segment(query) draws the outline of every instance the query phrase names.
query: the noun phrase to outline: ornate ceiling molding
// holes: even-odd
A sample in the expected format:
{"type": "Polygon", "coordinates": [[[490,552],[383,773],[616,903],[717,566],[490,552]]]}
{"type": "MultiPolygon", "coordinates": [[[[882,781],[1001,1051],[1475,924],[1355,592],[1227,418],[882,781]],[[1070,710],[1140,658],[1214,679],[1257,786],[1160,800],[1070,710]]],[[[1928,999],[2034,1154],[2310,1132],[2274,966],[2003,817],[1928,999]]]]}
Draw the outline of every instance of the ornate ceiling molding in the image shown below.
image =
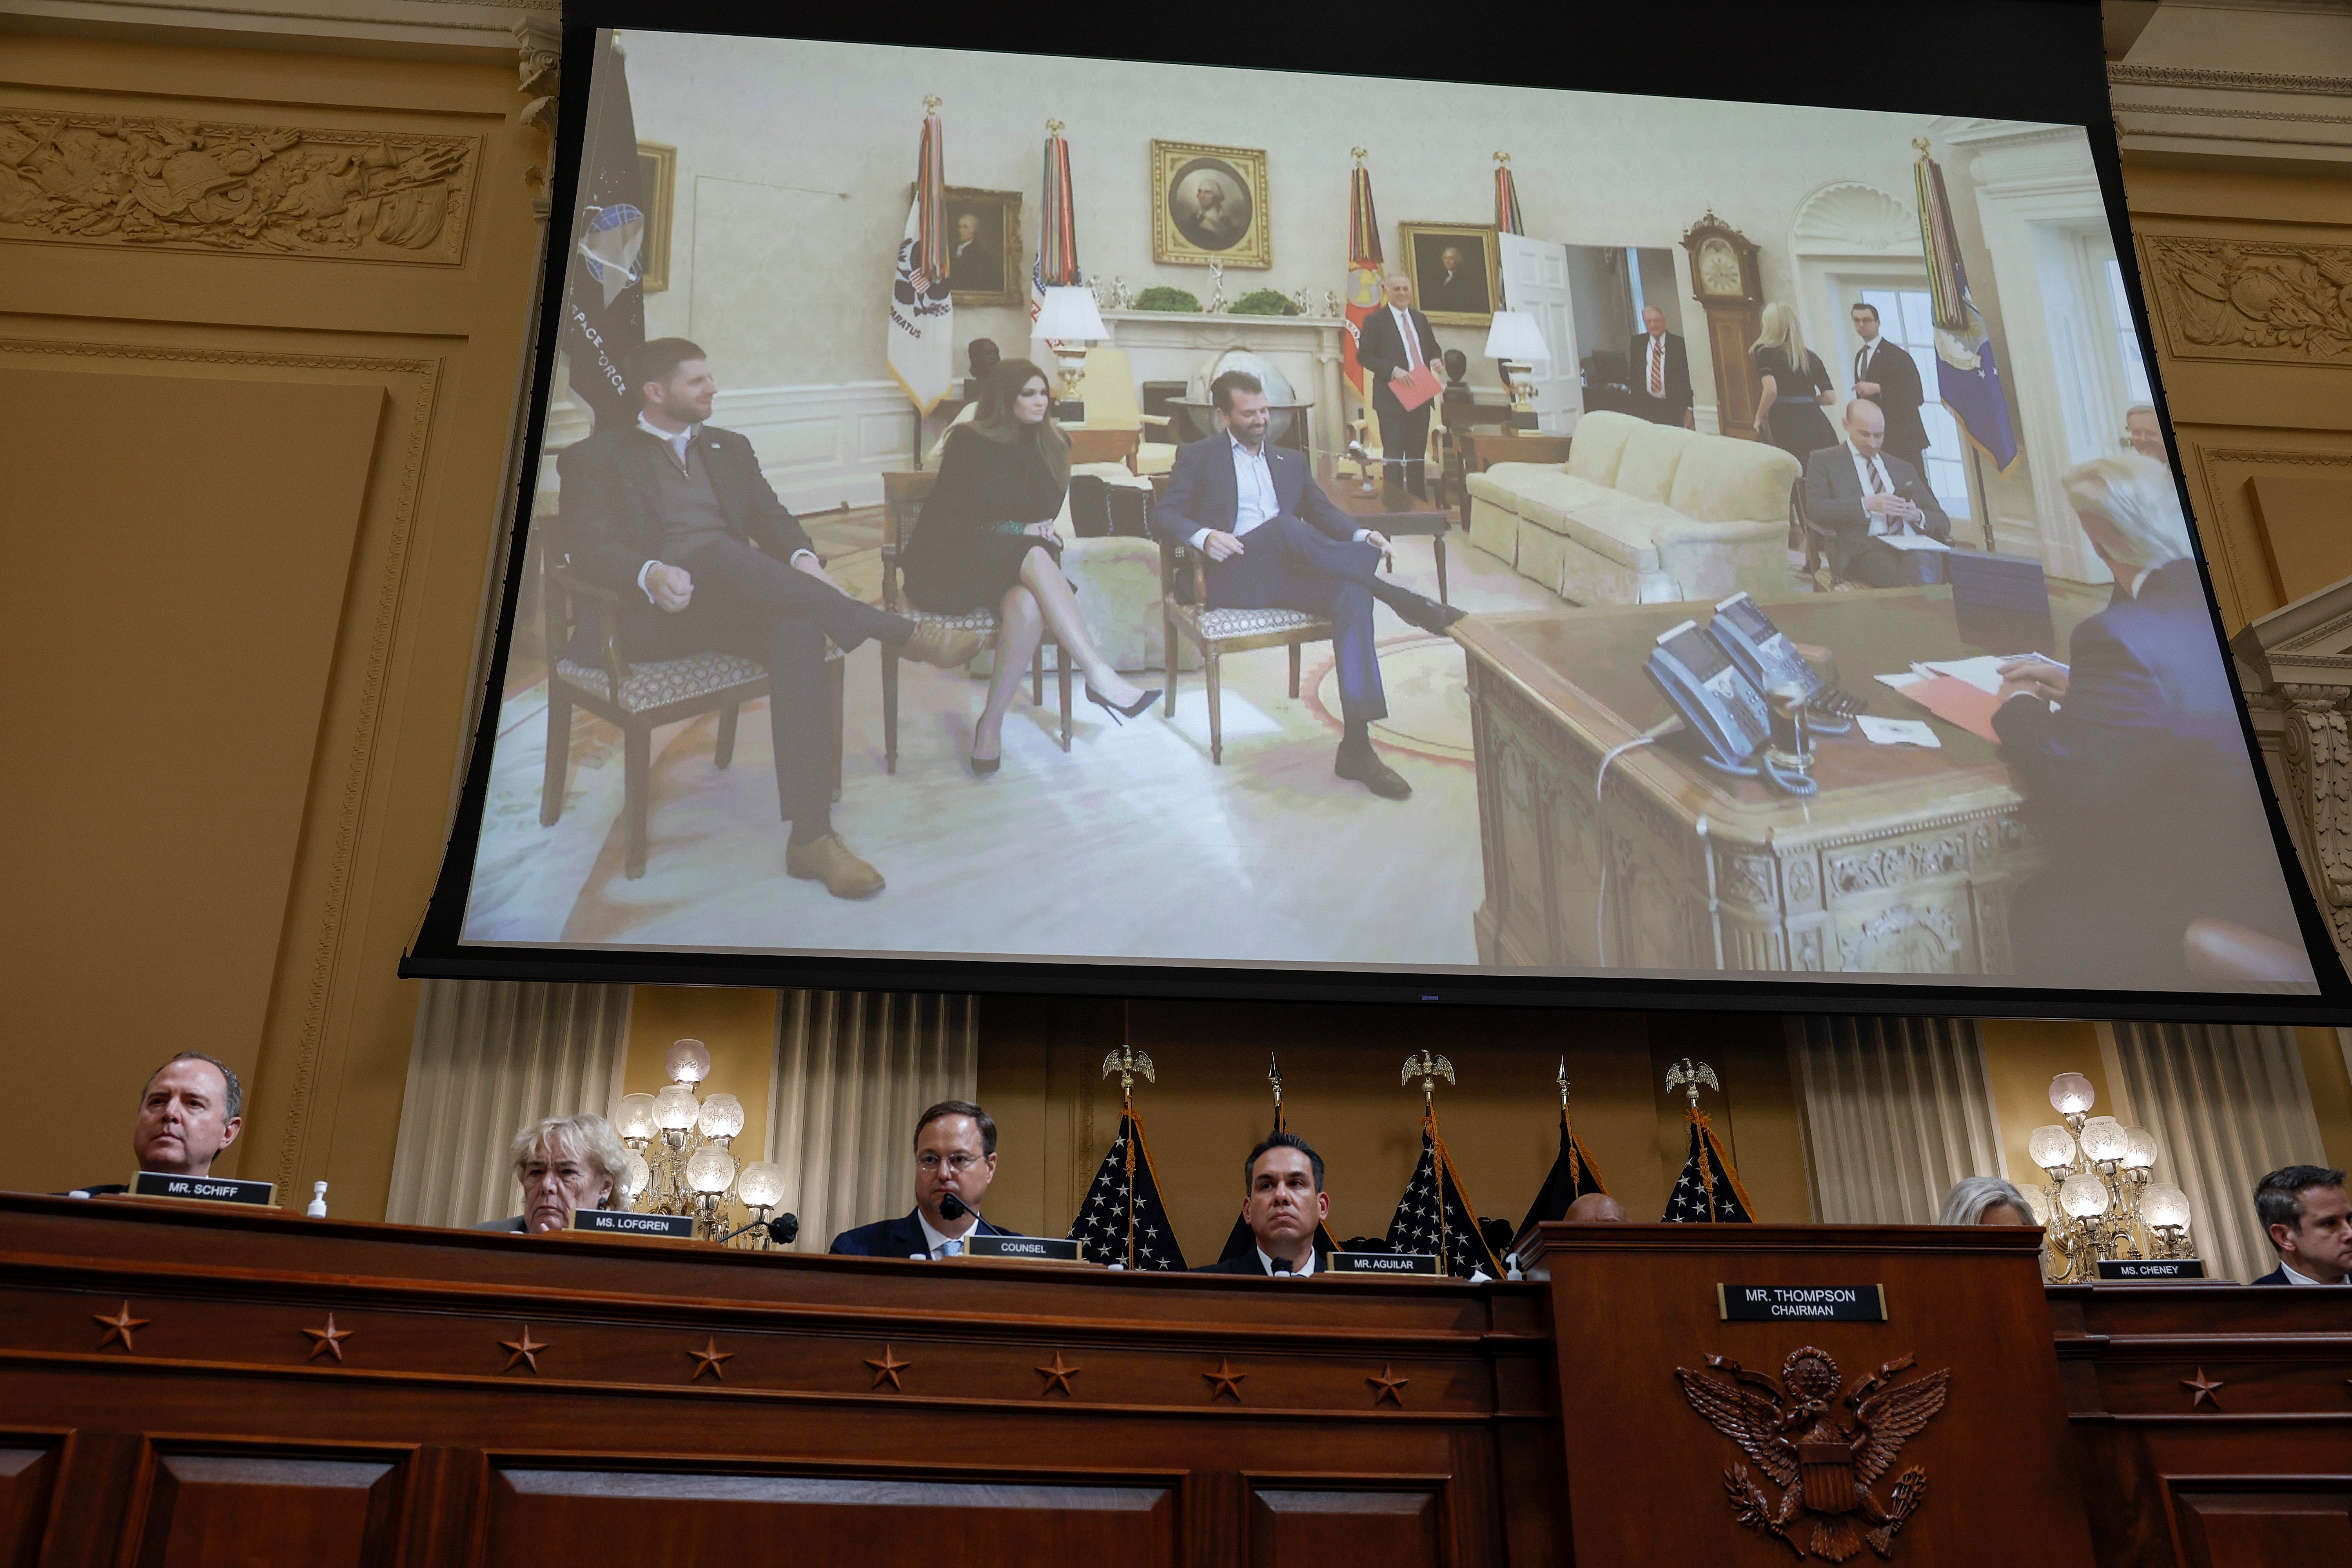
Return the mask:
{"type": "Polygon", "coordinates": [[[2299,75],[2134,63],[2120,61],[2107,64],[2107,77],[2111,85],[2129,85],[2194,89],[2352,96],[2352,77],[2299,75]]]}
{"type": "Polygon", "coordinates": [[[1800,208],[1791,227],[1791,245],[1801,251],[1917,256],[1920,243],[1917,221],[1911,209],[1896,197],[1871,184],[1858,182],[1841,182],[1823,186],[1808,197],[1800,208]]]}
{"type": "Polygon", "coordinates": [[[2181,358],[2327,363],[2352,360],[2352,247],[2302,245],[2142,233],[2157,310],[2172,353],[2181,358]]]}

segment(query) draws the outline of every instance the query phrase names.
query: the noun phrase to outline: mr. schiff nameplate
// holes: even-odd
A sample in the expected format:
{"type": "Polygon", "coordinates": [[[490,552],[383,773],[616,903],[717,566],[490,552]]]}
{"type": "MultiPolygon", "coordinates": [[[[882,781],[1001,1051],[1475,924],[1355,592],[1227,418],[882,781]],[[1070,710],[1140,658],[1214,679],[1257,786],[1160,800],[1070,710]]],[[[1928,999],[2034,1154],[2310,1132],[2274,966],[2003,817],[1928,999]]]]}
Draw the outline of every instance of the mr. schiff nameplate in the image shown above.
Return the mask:
{"type": "Polygon", "coordinates": [[[677,1239],[694,1239],[696,1220],[692,1216],[591,1209],[574,1210],[572,1229],[602,1234],[638,1236],[677,1239]]]}
{"type": "Polygon", "coordinates": [[[1369,1277],[1422,1275],[1433,1276],[1440,1273],[1435,1255],[1334,1251],[1328,1255],[1326,1271],[1337,1275],[1369,1277]]]}
{"type": "Polygon", "coordinates": [[[131,1195],[268,1207],[274,1203],[275,1183],[209,1176],[194,1176],[142,1171],[137,1173],[130,1187],[131,1195]]]}

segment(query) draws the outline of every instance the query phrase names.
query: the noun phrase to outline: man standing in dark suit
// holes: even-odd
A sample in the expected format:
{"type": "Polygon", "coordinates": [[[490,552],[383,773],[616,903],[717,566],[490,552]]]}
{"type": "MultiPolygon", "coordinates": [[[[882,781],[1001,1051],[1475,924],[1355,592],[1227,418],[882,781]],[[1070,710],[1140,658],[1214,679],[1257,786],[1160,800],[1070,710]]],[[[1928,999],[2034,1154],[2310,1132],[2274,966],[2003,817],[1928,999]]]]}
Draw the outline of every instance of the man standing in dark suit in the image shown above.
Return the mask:
{"type": "Polygon", "coordinates": [[[1916,536],[1949,542],[1950,522],[1915,467],[1881,450],[1885,423],[1876,405],[1857,397],[1846,405],[1844,423],[1850,446],[1832,446],[1811,454],[1803,483],[1808,520],[1835,530],[1830,547],[1832,568],[1842,578],[1873,587],[1908,586],[1921,582],[1920,552],[1900,549],[1887,540],[1916,536]]]}
{"type": "MultiPolygon", "coordinates": [[[[748,438],[708,425],[717,385],[702,349],[685,339],[653,339],[625,358],[625,371],[643,405],[635,425],[599,430],[558,456],[562,489],[561,541],[576,572],[620,595],[618,637],[625,658],[656,661],[718,648],[758,661],[770,672],[770,711],[782,815],[791,821],[784,868],[793,878],[819,880],[836,897],[864,898],[882,890],[883,878],[848,848],[830,826],[830,685],[824,668],[826,638],[847,651],[870,638],[900,647],[900,657],[950,669],[964,664],[988,645],[980,634],[918,623],[850,598],[824,571],[804,531],[769,486],[748,438]]],[[[572,657],[594,663],[592,626],[583,623],[572,657]]]]}
{"type": "Polygon", "coordinates": [[[1211,392],[1226,426],[1223,434],[1179,447],[1164,498],[1152,512],[1152,528],[1171,542],[1186,544],[1204,554],[1208,608],[1219,609],[1288,608],[1331,618],[1345,730],[1333,772],[1391,800],[1410,796],[1408,783],[1379,759],[1370,741],[1369,723],[1388,714],[1377,659],[1372,602],[1379,599],[1419,629],[1443,634],[1465,615],[1378,576],[1378,568],[1389,541],[1377,531],[1358,527],[1315,482],[1299,455],[1266,446],[1269,414],[1261,382],[1244,372],[1230,371],[1215,379],[1211,392]]]}
{"type": "Polygon", "coordinates": [[[1633,397],[1630,412],[1654,424],[1695,429],[1695,400],[1685,338],[1665,329],[1664,311],[1651,305],[1643,310],[1644,331],[1632,338],[1627,363],[1633,397]]]}
{"type": "Polygon", "coordinates": [[[900,1218],[876,1222],[844,1232],[834,1238],[828,1250],[835,1255],[937,1259],[961,1254],[971,1236],[1008,1234],[981,1219],[979,1211],[996,1170],[997,1127],[983,1109],[969,1101],[952,1100],[932,1105],[919,1119],[914,1142],[916,1160],[916,1210],[900,1218]]]}
{"type": "Polygon", "coordinates": [[[1885,450],[1918,472],[1925,473],[1924,458],[1929,443],[1919,411],[1924,400],[1923,384],[1916,363],[1904,348],[1881,335],[1880,319],[1875,306],[1860,302],[1852,307],[1851,318],[1861,344],[1854,356],[1853,394],[1878,405],[1885,417],[1885,450]]]}
{"type": "Polygon", "coordinates": [[[2347,1200],[2344,1170],[2296,1163],[2268,1173],[2258,1183],[2254,1196],[2258,1215],[2281,1259],[2278,1268],[2251,1283],[2261,1285],[2345,1285],[2352,1272],[2352,1200],[2347,1200]]]}
{"type": "Polygon", "coordinates": [[[1321,1157],[1298,1135],[1278,1131],[1258,1144],[1244,1161],[1245,1184],[1242,1215],[1256,1244],[1251,1251],[1197,1268],[1193,1272],[1262,1277],[1280,1274],[1296,1278],[1312,1275],[1324,1261],[1313,1244],[1330,1207],[1323,1185],[1325,1166],[1321,1157]]]}
{"type": "Polygon", "coordinates": [[[1412,306],[1412,283],[1402,274],[1392,274],[1384,279],[1385,303],[1364,319],[1357,356],[1372,385],[1372,405],[1378,418],[1387,484],[1402,484],[1415,496],[1426,496],[1425,458],[1432,410],[1428,401],[1408,411],[1397,395],[1397,386],[1413,372],[1439,359],[1440,347],[1426,316],[1412,306]]]}

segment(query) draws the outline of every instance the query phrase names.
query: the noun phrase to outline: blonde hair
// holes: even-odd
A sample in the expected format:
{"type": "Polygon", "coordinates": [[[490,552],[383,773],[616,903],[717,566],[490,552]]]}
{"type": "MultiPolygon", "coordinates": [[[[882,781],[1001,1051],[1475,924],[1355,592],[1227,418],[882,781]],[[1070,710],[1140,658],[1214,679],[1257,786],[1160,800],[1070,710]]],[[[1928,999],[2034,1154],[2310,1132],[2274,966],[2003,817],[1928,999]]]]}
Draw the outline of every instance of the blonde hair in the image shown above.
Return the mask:
{"type": "Polygon", "coordinates": [[[2134,452],[2095,458],[2064,473],[2061,483],[2083,529],[2119,576],[2156,568],[2194,553],[2170,468],[2134,452]]]}
{"type": "Polygon", "coordinates": [[[1779,350],[1785,355],[1792,371],[1802,372],[1807,363],[1808,351],[1802,339],[1796,308],[1784,302],[1776,301],[1767,305],[1762,312],[1759,336],[1750,346],[1751,353],[1768,347],[1779,350]]]}
{"type": "Polygon", "coordinates": [[[530,1163],[543,1151],[553,1157],[581,1159],[610,1184],[612,1195],[617,1198],[627,1152],[609,1122],[601,1115],[586,1114],[544,1119],[518,1131],[509,1149],[518,1181],[530,1163]]]}

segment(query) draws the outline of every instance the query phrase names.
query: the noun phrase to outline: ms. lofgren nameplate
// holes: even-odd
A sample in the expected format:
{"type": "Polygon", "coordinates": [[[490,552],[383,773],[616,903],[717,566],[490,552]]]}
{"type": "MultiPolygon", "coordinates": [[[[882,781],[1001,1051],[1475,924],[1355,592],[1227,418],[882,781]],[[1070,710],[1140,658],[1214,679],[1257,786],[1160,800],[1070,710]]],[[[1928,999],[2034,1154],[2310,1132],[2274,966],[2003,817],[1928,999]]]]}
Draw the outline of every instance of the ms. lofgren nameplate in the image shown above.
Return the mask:
{"type": "Polygon", "coordinates": [[[1887,1321],[1884,1285],[1832,1286],[1757,1286],[1717,1284],[1718,1302],[1723,1321],[1817,1321],[1882,1322],[1887,1321]]]}

